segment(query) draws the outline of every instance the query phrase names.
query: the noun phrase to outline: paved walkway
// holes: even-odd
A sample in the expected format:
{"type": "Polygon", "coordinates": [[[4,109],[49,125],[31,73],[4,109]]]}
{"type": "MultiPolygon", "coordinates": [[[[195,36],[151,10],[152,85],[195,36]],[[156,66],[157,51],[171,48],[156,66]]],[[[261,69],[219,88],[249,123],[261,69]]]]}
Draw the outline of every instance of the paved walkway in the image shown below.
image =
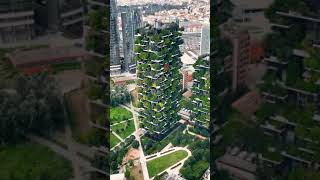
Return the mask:
{"type": "Polygon", "coordinates": [[[125,105],[119,105],[122,107],[132,112],[133,114],[138,115],[138,113],[135,108],[132,104],[132,101],[130,105],[132,107],[129,107],[125,105]]]}
{"type": "Polygon", "coordinates": [[[170,143],[164,147],[160,152],[163,152],[171,148],[172,147],[173,147],[172,143],[170,143]]]}
{"type": "Polygon", "coordinates": [[[124,139],[123,139],[117,134],[113,131],[112,130],[112,134],[116,136],[121,142],[124,142],[124,139]]]}
{"type": "Polygon", "coordinates": [[[124,121],[123,121],[112,124],[111,123],[111,127],[116,125],[128,122],[134,119],[132,118],[129,119],[124,121]]]}
{"type": "Polygon", "coordinates": [[[131,101],[131,109],[127,107],[122,105],[122,107],[126,108],[127,109],[133,113],[133,117],[136,131],[135,132],[134,134],[139,143],[140,160],[142,172],[143,172],[144,180],[148,180],[150,179],[149,176],[147,167],[146,163],[146,159],[143,150],[140,137],[139,134],[139,124],[137,116],[136,118],[137,113],[134,111],[133,106],[131,101]]]}
{"type": "Polygon", "coordinates": [[[183,134],[184,132],[184,135],[187,130],[188,134],[195,136],[201,139],[205,140],[208,138],[206,137],[205,137],[190,131],[189,128],[189,126],[186,126],[188,127],[184,130],[183,134]]]}
{"type": "Polygon", "coordinates": [[[150,155],[146,156],[147,161],[150,161],[154,159],[159,158],[166,155],[170,154],[177,151],[183,150],[187,152],[189,157],[189,154],[191,157],[191,151],[188,149],[184,147],[171,147],[173,148],[168,148],[166,151],[168,152],[164,153],[163,152],[163,151],[158,152],[150,155]],[[148,157],[153,157],[149,159],[148,158],[148,157]],[[154,157],[151,156],[156,156],[154,157]],[[161,154],[162,153],[164,154],[161,154]]]}

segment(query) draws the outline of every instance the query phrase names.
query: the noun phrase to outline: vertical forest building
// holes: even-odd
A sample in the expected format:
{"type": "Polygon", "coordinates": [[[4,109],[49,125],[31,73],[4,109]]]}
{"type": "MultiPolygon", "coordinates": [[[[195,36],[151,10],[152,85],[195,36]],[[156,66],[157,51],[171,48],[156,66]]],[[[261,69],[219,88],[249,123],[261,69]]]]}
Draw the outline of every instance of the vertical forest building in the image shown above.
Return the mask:
{"type": "Polygon", "coordinates": [[[174,23],[169,23],[171,24],[156,25],[156,28],[148,26],[140,30],[136,36],[135,47],[135,59],[137,63],[138,90],[139,106],[141,110],[139,114],[139,118],[142,123],[142,127],[146,129],[149,136],[154,139],[161,139],[167,135],[176,125],[180,118],[178,114],[180,107],[180,101],[182,97],[182,75],[180,72],[182,65],[180,58],[182,56],[179,47],[183,42],[178,24],[174,23]]]}
{"type": "Polygon", "coordinates": [[[206,54],[206,56],[200,56],[199,58],[194,65],[195,72],[193,74],[193,83],[191,101],[193,105],[192,107],[191,114],[191,122],[200,127],[209,128],[210,122],[210,67],[209,58],[206,54]]]}

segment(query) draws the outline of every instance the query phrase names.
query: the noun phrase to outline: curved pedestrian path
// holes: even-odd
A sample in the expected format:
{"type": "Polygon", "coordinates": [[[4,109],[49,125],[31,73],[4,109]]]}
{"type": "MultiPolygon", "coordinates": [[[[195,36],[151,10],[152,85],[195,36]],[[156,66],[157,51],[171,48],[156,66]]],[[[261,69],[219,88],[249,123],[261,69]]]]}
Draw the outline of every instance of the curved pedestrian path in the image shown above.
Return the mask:
{"type": "MultiPolygon", "coordinates": [[[[192,154],[190,150],[185,147],[172,147],[174,148],[169,148],[165,151],[161,151],[147,156],[144,158],[146,158],[146,162],[168,155],[177,151],[181,151],[182,150],[187,152],[188,153],[187,157],[186,157],[178,162],[174,164],[166,169],[162,171],[155,176],[157,176],[165,172],[170,172],[172,174],[176,174],[178,175],[180,170],[184,164],[184,163],[192,154]],[[176,165],[181,164],[178,166],[176,165]]],[[[153,179],[153,178],[154,177],[150,178],[153,179]]]]}

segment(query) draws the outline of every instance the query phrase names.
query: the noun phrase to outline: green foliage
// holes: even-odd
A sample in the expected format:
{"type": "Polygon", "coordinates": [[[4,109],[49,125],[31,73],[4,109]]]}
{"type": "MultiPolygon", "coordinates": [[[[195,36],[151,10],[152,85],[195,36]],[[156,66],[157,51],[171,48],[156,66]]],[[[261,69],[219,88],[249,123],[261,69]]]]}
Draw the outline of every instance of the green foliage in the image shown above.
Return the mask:
{"type": "Polygon", "coordinates": [[[102,63],[100,59],[92,59],[85,61],[85,68],[86,74],[90,75],[91,76],[97,77],[102,74],[101,73],[103,69],[102,63]]]}
{"type": "Polygon", "coordinates": [[[52,71],[56,73],[59,72],[67,70],[76,70],[81,68],[81,64],[78,62],[70,62],[66,63],[60,63],[51,65],[51,67],[52,71]]]}
{"type": "Polygon", "coordinates": [[[111,133],[110,134],[110,147],[112,148],[117,145],[117,144],[121,142],[116,136],[111,133]]]}
{"type": "Polygon", "coordinates": [[[2,180],[52,180],[69,180],[72,176],[72,170],[70,162],[64,159],[53,152],[47,148],[40,145],[29,143],[24,143],[0,148],[0,176],[2,180]]]}
{"type": "Polygon", "coordinates": [[[267,35],[264,42],[264,46],[266,50],[266,53],[269,54],[277,56],[280,60],[287,60],[287,59],[291,53],[292,49],[296,47],[300,46],[301,41],[303,40],[305,36],[305,32],[303,26],[298,24],[294,24],[288,31],[284,32],[277,32],[267,35]]]}
{"type": "Polygon", "coordinates": [[[120,137],[124,139],[130,135],[135,131],[135,128],[133,120],[131,120],[124,123],[122,123],[115,125],[111,126],[111,130],[116,132],[120,137]]]}
{"type": "Polygon", "coordinates": [[[201,179],[201,177],[204,173],[209,167],[209,159],[210,150],[209,146],[208,141],[198,141],[190,145],[190,147],[192,150],[192,156],[188,159],[186,161],[184,165],[181,170],[181,173],[184,178],[188,180],[199,179],[201,179]]]}
{"type": "Polygon", "coordinates": [[[101,85],[96,83],[90,83],[88,87],[87,93],[89,98],[93,100],[96,100],[102,98],[103,94],[104,93],[101,85]]]}
{"type": "Polygon", "coordinates": [[[179,150],[172,153],[167,154],[158,158],[148,161],[147,162],[147,166],[150,178],[151,177],[153,177],[164,170],[177,163],[182,160],[188,156],[188,154],[187,152],[183,150],[179,150]]]}
{"type": "Polygon", "coordinates": [[[295,84],[299,77],[300,77],[301,73],[301,71],[302,71],[300,66],[298,62],[296,61],[290,61],[288,65],[287,72],[286,70],[287,76],[286,83],[290,85],[295,84]]]}
{"type": "Polygon", "coordinates": [[[139,143],[136,139],[132,144],[132,147],[136,149],[140,148],[139,147],[139,143]]]}
{"type": "Polygon", "coordinates": [[[138,78],[137,83],[139,87],[139,102],[138,107],[143,108],[144,117],[140,117],[140,121],[143,123],[144,127],[148,128],[150,134],[159,137],[164,134],[166,130],[173,128],[174,124],[179,120],[179,116],[176,115],[181,106],[179,106],[182,96],[180,92],[182,87],[180,81],[183,79],[179,70],[183,65],[179,59],[182,55],[178,46],[182,43],[181,32],[179,32],[179,27],[176,23],[172,23],[163,28],[159,29],[149,26],[139,30],[139,36],[135,39],[136,43],[141,45],[134,49],[137,54],[135,58],[138,63],[137,68],[137,74],[138,78]],[[163,132],[159,135],[154,131],[163,132]],[[157,80],[153,78],[157,76],[157,80]],[[158,124],[156,126],[152,124],[158,124]]]}
{"type": "Polygon", "coordinates": [[[111,87],[110,101],[111,106],[115,107],[116,106],[130,102],[131,98],[131,96],[127,89],[127,87],[123,85],[115,85],[111,87]]]}
{"type": "Polygon", "coordinates": [[[188,134],[184,134],[182,133],[185,128],[186,130],[186,126],[185,125],[181,125],[164,139],[160,141],[154,141],[149,138],[145,136],[142,137],[141,140],[142,145],[145,153],[148,154],[152,154],[161,151],[164,147],[170,143],[171,143],[175,146],[184,147],[187,145],[188,145],[197,140],[199,139],[197,137],[188,134]]]}
{"type": "Polygon", "coordinates": [[[217,173],[215,173],[214,178],[214,179],[223,180],[231,180],[230,173],[229,175],[228,171],[217,171],[217,173]]]}
{"type": "Polygon", "coordinates": [[[297,168],[298,169],[293,169],[289,172],[288,176],[288,180],[318,180],[320,177],[320,173],[309,169],[297,168]]]}
{"type": "Polygon", "coordinates": [[[12,92],[1,91],[0,94],[0,142],[2,143],[18,141],[23,134],[34,132],[48,134],[54,129],[60,127],[63,123],[64,119],[63,110],[58,91],[54,79],[45,74],[37,74],[39,75],[27,76],[22,75],[18,77],[17,76],[15,88],[9,91],[12,92]]]}
{"type": "Polygon", "coordinates": [[[130,177],[130,172],[128,168],[126,168],[125,173],[125,177],[128,178],[130,177]]]}
{"type": "Polygon", "coordinates": [[[120,107],[112,107],[110,110],[110,120],[111,124],[116,123],[127,120],[131,119],[133,117],[131,112],[124,108],[120,107]]]}
{"type": "Polygon", "coordinates": [[[268,8],[265,14],[267,18],[271,20],[275,20],[278,16],[276,15],[276,11],[281,11],[288,12],[289,10],[299,12],[303,14],[308,14],[308,13],[310,10],[306,3],[302,0],[275,0],[273,4],[268,8]]]}

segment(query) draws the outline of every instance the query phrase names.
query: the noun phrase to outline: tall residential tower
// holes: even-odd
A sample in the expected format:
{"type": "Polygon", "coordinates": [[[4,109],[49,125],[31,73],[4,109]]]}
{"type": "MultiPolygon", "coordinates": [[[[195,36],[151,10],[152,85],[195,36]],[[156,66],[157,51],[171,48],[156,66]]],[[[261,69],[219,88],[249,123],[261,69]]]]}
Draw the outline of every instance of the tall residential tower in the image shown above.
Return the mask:
{"type": "Polygon", "coordinates": [[[113,74],[117,74],[121,73],[120,53],[119,42],[120,41],[118,27],[118,14],[116,0],[110,0],[110,6],[111,11],[110,16],[110,63],[111,61],[110,68],[110,73],[113,74]]]}
{"type": "Polygon", "coordinates": [[[136,46],[135,50],[136,54],[135,58],[137,62],[138,92],[138,96],[141,110],[139,117],[143,127],[147,130],[148,135],[156,139],[161,139],[169,133],[171,129],[173,129],[179,120],[178,112],[180,108],[180,102],[182,95],[182,84],[181,86],[182,75],[180,72],[182,65],[180,58],[182,54],[181,53],[179,47],[183,42],[181,37],[182,33],[180,32],[179,25],[175,23],[170,23],[172,24],[157,25],[156,28],[149,26],[140,30],[139,34],[136,37],[136,46]]]}
{"type": "Polygon", "coordinates": [[[0,5],[0,44],[6,43],[10,43],[19,41],[24,40],[31,40],[34,36],[34,29],[35,25],[34,16],[34,10],[32,1],[28,0],[22,0],[18,1],[12,0],[1,0],[0,5]]]}
{"type": "Polygon", "coordinates": [[[195,125],[206,128],[209,128],[210,122],[210,66],[208,54],[207,55],[201,56],[199,58],[194,65],[195,72],[193,74],[193,83],[191,101],[193,105],[192,108],[193,106],[191,113],[191,120],[195,125]]]}
{"type": "Polygon", "coordinates": [[[127,7],[125,11],[121,13],[122,25],[123,48],[124,60],[124,71],[127,72],[135,72],[136,67],[136,63],[134,60],[134,36],[137,30],[138,29],[142,27],[142,16],[139,9],[132,9],[131,7],[127,7]]]}

